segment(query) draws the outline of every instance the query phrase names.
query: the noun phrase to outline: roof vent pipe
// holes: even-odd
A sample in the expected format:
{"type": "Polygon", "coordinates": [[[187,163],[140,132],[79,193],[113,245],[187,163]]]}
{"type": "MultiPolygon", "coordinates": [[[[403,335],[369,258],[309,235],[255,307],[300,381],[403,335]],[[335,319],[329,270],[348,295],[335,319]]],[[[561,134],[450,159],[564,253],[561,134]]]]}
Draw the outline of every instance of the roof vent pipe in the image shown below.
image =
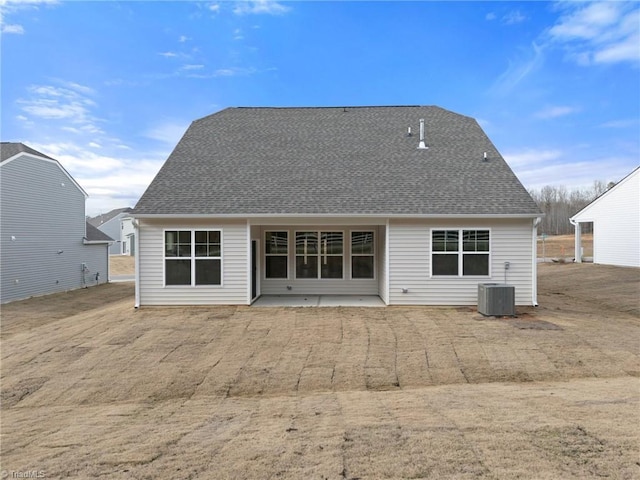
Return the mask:
{"type": "Polygon", "coordinates": [[[424,149],[428,148],[425,143],[424,138],[424,119],[420,119],[420,140],[419,144],[418,149],[424,149]]]}
{"type": "Polygon", "coordinates": [[[486,162],[487,160],[488,162],[487,152],[484,152],[483,160],[486,162]]]}

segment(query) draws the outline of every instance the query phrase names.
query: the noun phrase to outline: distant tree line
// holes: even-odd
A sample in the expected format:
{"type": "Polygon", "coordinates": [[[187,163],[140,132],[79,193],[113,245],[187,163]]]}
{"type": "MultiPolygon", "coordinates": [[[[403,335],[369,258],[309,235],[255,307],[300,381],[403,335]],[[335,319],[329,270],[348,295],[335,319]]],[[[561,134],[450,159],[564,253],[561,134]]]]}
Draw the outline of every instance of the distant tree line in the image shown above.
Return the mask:
{"type": "MultiPolygon", "coordinates": [[[[570,223],[568,219],[614,185],[613,181],[608,184],[602,181],[596,180],[590,188],[568,190],[565,186],[546,186],[538,190],[534,189],[529,192],[545,215],[537,229],[540,234],[555,235],[570,234],[574,233],[574,227],[570,223]]],[[[587,224],[582,227],[582,233],[592,233],[592,225],[587,224]]]]}

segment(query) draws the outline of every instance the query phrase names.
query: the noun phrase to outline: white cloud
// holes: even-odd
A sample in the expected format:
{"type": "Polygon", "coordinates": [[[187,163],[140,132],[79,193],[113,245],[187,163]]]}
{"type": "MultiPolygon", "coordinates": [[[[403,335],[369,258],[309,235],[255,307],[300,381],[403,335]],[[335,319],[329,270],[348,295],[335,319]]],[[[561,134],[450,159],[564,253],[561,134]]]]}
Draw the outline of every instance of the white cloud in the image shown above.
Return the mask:
{"type": "Polygon", "coordinates": [[[91,111],[97,104],[85,94],[79,92],[92,92],[93,90],[75,83],[61,82],[73,88],[67,88],[51,85],[32,85],[27,88],[30,97],[18,99],[17,103],[23,112],[28,114],[33,121],[34,118],[50,121],[66,121],[71,123],[60,127],[73,132],[99,133],[103,131],[95,124],[99,121],[92,115],[91,111]]]}
{"type": "Polygon", "coordinates": [[[5,25],[2,25],[2,33],[9,34],[20,34],[20,35],[25,33],[24,27],[22,25],[16,24],[9,24],[5,25]]]}
{"type": "Polygon", "coordinates": [[[188,122],[166,121],[166,122],[158,124],[146,130],[143,135],[148,138],[164,143],[168,144],[172,146],[176,145],[188,127],[188,122]]]}
{"type": "MultiPolygon", "coordinates": [[[[86,214],[92,216],[109,211],[115,208],[134,206],[137,201],[159,170],[168,154],[168,149],[151,152],[148,149],[142,158],[139,151],[134,151],[123,145],[115,145],[114,150],[115,154],[109,153],[99,154],[94,151],[95,146],[90,144],[86,147],[78,143],[69,141],[42,143],[26,140],[28,145],[58,160],[89,195],[86,205],[86,214]]],[[[106,148],[112,145],[104,145],[102,149],[106,148]]]]}
{"type": "Polygon", "coordinates": [[[539,189],[548,185],[565,186],[569,188],[587,188],[592,186],[595,180],[610,181],[617,181],[622,178],[637,165],[637,160],[631,157],[607,157],[597,156],[584,158],[584,154],[575,149],[565,150],[527,148],[502,155],[527,189],[539,189]]]}
{"type": "Polygon", "coordinates": [[[233,11],[236,15],[259,14],[280,15],[286,13],[290,10],[290,7],[281,4],[273,0],[259,0],[251,1],[248,0],[244,1],[236,2],[236,6],[233,11]]]}
{"type": "Polygon", "coordinates": [[[506,161],[514,170],[517,169],[539,165],[542,163],[552,161],[560,158],[563,154],[563,152],[559,150],[543,150],[527,149],[519,152],[505,153],[503,156],[506,161]]]}
{"type": "Polygon", "coordinates": [[[55,142],[46,144],[32,143],[28,144],[37,150],[49,155],[58,160],[73,174],[73,172],[83,172],[90,173],[110,171],[110,170],[123,167],[124,163],[120,160],[106,155],[99,155],[72,142],[55,142]]]}
{"type": "Polygon", "coordinates": [[[220,10],[220,4],[218,4],[214,3],[208,6],[209,10],[215,13],[218,13],[220,10]]]}
{"type": "Polygon", "coordinates": [[[505,94],[511,91],[526,78],[540,67],[544,61],[544,53],[543,48],[535,43],[532,43],[531,51],[527,53],[528,58],[521,60],[510,62],[507,70],[500,75],[491,88],[491,92],[499,94],[505,94]]]}
{"type": "Polygon", "coordinates": [[[528,18],[522,14],[519,10],[515,10],[508,13],[504,16],[502,18],[502,22],[507,25],[510,25],[520,23],[526,20],[528,18]]]}
{"type": "Polygon", "coordinates": [[[221,77],[239,76],[250,75],[255,73],[258,71],[254,68],[248,68],[233,67],[227,68],[219,69],[215,71],[214,76],[221,77]]]}
{"type": "Polygon", "coordinates": [[[189,40],[190,40],[190,38],[184,35],[181,35],[178,40],[180,43],[184,43],[189,40]]]}
{"type": "Polygon", "coordinates": [[[614,120],[606,122],[601,124],[600,127],[607,128],[626,128],[638,125],[639,121],[638,119],[623,119],[619,120],[614,120]]]}
{"type": "Polygon", "coordinates": [[[581,65],[588,65],[601,63],[640,62],[640,9],[635,4],[622,2],[601,2],[588,4],[574,3],[563,4],[567,11],[548,32],[549,39],[554,42],[563,46],[567,51],[567,58],[581,65]]]}
{"type": "Polygon", "coordinates": [[[541,119],[547,119],[556,118],[568,115],[579,111],[579,109],[573,107],[567,106],[549,106],[535,113],[534,116],[541,119]]]}
{"type": "Polygon", "coordinates": [[[238,28],[239,29],[235,29],[233,33],[234,36],[233,37],[234,40],[240,40],[244,39],[244,37],[242,33],[242,30],[238,28]]]}
{"type": "Polygon", "coordinates": [[[489,21],[495,20],[497,17],[497,15],[495,13],[491,12],[487,14],[486,13],[485,19],[489,21]]]}
{"type": "Polygon", "coordinates": [[[157,54],[166,58],[178,57],[178,54],[170,51],[166,51],[168,52],[162,52],[157,54]]]}
{"type": "Polygon", "coordinates": [[[204,68],[204,65],[200,64],[186,64],[181,67],[182,70],[199,70],[204,68]]]}

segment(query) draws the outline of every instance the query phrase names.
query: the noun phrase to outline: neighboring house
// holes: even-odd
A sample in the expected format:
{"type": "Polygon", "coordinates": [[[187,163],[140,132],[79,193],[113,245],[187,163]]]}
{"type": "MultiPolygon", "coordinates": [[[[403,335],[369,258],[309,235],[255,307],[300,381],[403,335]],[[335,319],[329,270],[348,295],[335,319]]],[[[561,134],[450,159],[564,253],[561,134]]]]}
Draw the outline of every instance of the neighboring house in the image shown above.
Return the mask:
{"type": "Polygon", "coordinates": [[[638,167],[627,176],[588,205],[571,217],[570,221],[575,227],[575,241],[576,261],[581,263],[582,259],[578,252],[582,252],[581,229],[581,224],[593,222],[593,259],[594,263],[622,266],[640,267],[640,167],[638,167]]]}
{"type": "Polygon", "coordinates": [[[517,305],[536,305],[536,227],[543,214],[475,120],[437,107],[406,106],[398,107],[280,108],[230,108],[193,122],[131,213],[137,224],[136,305],[249,304],[261,295],[317,294],[378,295],[387,305],[476,305],[479,283],[506,282],[515,286],[517,305]]]}
{"type": "Polygon", "coordinates": [[[58,161],[23,144],[2,142],[0,146],[0,272],[1,282],[0,303],[108,282],[108,247],[113,240],[85,222],[85,202],[87,194],[58,161]]]}
{"type": "Polygon", "coordinates": [[[112,255],[132,255],[132,237],[134,231],[129,214],[132,208],[119,208],[111,211],[105,214],[101,214],[88,220],[89,223],[112,238],[116,240],[111,246],[109,253],[112,255]]]}

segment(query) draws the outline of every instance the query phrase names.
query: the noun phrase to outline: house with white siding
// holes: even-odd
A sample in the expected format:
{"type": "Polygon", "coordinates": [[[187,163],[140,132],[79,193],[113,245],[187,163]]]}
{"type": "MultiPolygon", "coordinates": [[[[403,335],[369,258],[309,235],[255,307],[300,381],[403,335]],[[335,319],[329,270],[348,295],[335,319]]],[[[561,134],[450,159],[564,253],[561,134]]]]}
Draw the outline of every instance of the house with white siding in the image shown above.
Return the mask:
{"type": "Polygon", "coordinates": [[[476,305],[479,283],[507,283],[514,286],[516,305],[536,305],[536,237],[541,211],[474,118],[431,106],[401,106],[397,107],[229,108],[193,122],[131,213],[136,227],[136,305],[250,304],[264,295],[377,295],[387,305],[476,305]]]}
{"type": "Polygon", "coordinates": [[[1,142],[0,150],[0,302],[5,303],[10,301],[101,284],[108,281],[108,249],[113,240],[86,222],[85,217],[85,202],[88,195],[58,161],[21,143],[1,142]]]}
{"type": "Polygon", "coordinates": [[[578,252],[582,252],[582,223],[593,223],[593,263],[633,267],[640,267],[640,167],[637,167],[627,176],[588,205],[571,217],[570,221],[575,227],[575,242],[576,262],[582,262],[582,257],[578,252]]]}
{"type": "Polygon", "coordinates": [[[122,208],[114,209],[104,214],[100,214],[89,219],[88,222],[95,227],[115,240],[110,249],[110,255],[132,255],[134,252],[133,246],[134,242],[134,229],[129,214],[132,209],[128,207],[122,208]]]}

